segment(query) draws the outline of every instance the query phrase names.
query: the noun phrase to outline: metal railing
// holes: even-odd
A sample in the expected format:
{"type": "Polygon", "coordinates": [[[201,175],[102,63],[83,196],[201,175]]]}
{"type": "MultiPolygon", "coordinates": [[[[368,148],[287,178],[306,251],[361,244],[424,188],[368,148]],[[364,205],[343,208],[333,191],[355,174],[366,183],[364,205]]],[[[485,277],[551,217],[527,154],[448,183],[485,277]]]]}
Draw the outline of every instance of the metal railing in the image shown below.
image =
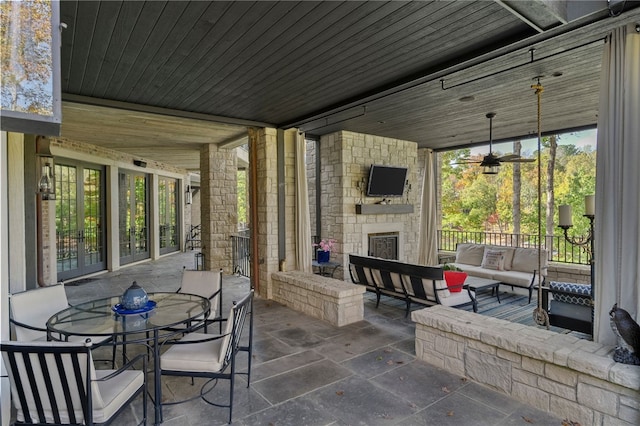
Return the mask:
{"type": "MultiPolygon", "coordinates": [[[[512,247],[538,247],[538,235],[522,234],[496,233],[479,231],[438,230],[438,250],[455,252],[458,243],[466,243],[487,244],[512,247]]],[[[554,262],[589,265],[590,259],[586,251],[580,247],[567,242],[563,235],[556,235],[552,236],[546,236],[542,242],[542,248],[546,249],[549,255],[548,260],[554,262]]]]}
{"type": "Polygon", "coordinates": [[[231,236],[233,259],[233,272],[236,274],[241,275],[249,278],[251,273],[250,268],[250,236],[233,235],[231,236]]]}
{"type": "Polygon", "coordinates": [[[186,248],[193,250],[195,248],[201,248],[201,225],[190,225],[189,232],[188,230],[186,241],[186,248]]]}

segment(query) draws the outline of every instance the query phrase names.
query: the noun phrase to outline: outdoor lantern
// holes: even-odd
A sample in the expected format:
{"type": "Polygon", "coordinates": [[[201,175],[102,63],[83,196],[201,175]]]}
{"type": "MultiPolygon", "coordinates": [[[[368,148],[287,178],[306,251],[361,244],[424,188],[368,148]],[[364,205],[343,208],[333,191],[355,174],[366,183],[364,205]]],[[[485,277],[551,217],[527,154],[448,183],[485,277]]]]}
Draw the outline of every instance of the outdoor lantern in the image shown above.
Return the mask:
{"type": "Polygon", "coordinates": [[[185,199],[185,204],[189,205],[192,204],[192,194],[190,185],[188,185],[186,186],[185,199]]]}
{"type": "Polygon", "coordinates": [[[43,200],[55,200],[55,183],[54,168],[53,157],[49,156],[39,156],[39,163],[38,192],[43,200]]]}

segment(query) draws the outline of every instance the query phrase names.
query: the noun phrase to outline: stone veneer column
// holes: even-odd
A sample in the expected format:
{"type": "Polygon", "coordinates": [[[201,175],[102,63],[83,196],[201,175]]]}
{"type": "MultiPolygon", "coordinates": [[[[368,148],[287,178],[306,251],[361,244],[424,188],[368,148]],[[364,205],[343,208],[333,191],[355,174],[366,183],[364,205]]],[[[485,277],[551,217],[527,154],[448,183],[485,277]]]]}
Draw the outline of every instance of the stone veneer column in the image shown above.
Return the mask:
{"type": "Polygon", "coordinates": [[[201,186],[201,231],[202,252],[205,256],[205,262],[204,269],[209,270],[217,270],[222,268],[224,273],[232,275],[232,248],[230,236],[237,232],[237,158],[234,150],[220,149],[214,144],[202,145],[200,156],[201,186]]]}
{"type": "Polygon", "coordinates": [[[253,189],[257,194],[257,205],[249,207],[257,210],[257,224],[251,222],[250,227],[257,226],[258,253],[252,261],[258,262],[259,267],[258,282],[258,291],[260,296],[269,299],[274,295],[271,282],[271,273],[279,271],[278,246],[278,198],[277,191],[278,187],[277,176],[277,138],[276,129],[270,128],[262,128],[260,129],[249,129],[249,139],[256,142],[251,147],[256,149],[257,166],[257,181],[253,189]]]}

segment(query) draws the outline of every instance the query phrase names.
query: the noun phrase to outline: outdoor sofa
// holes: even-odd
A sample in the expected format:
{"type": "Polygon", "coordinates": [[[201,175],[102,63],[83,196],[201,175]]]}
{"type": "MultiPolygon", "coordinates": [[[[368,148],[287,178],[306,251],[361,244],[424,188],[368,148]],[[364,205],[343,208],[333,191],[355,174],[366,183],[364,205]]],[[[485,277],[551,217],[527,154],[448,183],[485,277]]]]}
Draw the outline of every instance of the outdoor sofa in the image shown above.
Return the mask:
{"type": "Polygon", "coordinates": [[[467,243],[458,243],[456,250],[456,260],[448,265],[453,265],[471,276],[495,280],[507,285],[528,289],[530,303],[535,286],[544,283],[544,279],[547,274],[548,262],[546,250],[542,250],[540,258],[541,264],[541,273],[538,272],[539,266],[538,248],[526,248],[467,243]]]}

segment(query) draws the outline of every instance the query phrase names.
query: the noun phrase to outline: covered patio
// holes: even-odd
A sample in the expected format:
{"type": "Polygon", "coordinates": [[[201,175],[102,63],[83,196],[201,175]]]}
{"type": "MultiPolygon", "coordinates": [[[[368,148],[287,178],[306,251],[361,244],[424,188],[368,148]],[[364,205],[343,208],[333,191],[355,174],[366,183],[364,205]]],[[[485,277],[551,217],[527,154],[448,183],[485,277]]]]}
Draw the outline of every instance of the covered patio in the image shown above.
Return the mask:
{"type": "MultiPolygon", "coordinates": [[[[415,324],[405,317],[403,307],[388,299],[376,310],[374,299],[365,300],[365,320],[341,328],[292,310],[275,302],[259,298],[255,300],[254,360],[251,387],[246,389],[244,377],[238,380],[235,393],[234,424],[245,425],[267,424],[280,425],[330,425],[353,424],[382,425],[448,424],[501,425],[531,423],[541,425],[560,425],[562,420],[459,375],[453,374],[418,360],[415,355],[415,324]]],[[[193,265],[194,252],[186,252],[143,263],[81,281],[76,285],[72,282],[65,286],[71,304],[120,293],[135,280],[148,291],[175,291],[179,286],[182,267],[193,265]]],[[[164,409],[164,425],[227,424],[227,412],[197,400],[164,409]]],[[[178,400],[196,393],[204,381],[200,378],[193,387],[187,378],[162,377],[166,401],[178,400]]],[[[223,311],[249,289],[249,279],[226,274],[223,278],[223,311]]],[[[136,424],[141,411],[139,401],[117,419],[118,424],[136,424]]],[[[225,399],[226,383],[221,382],[213,393],[225,399]]],[[[246,355],[241,355],[238,362],[242,370],[246,364],[246,355]]]]}
{"type": "MultiPolygon", "coordinates": [[[[637,318],[640,303],[638,285],[638,162],[640,155],[636,120],[623,120],[621,111],[601,107],[616,94],[637,94],[638,80],[630,79],[615,89],[601,90],[603,55],[615,34],[637,42],[640,25],[639,2],[545,1],[519,2],[495,1],[361,2],[52,2],[63,25],[54,20],[52,52],[62,45],[53,78],[58,124],[3,120],[0,158],[2,209],[0,213],[2,338],[8,339],[8,294],[66,281],[70,303],[122,292],[135,278],[150,291],[176,290],[181,267],[193,265],[192,253],[183,254],[187,229],[201,219],[205,270],[224,269],[231,286],[224,299],[252,287],[256,289],[256,364],[251,388],[238,387],[238,422],[300,424],[421,424],[512,423],[520,421],[554,425],[563,420],[524,405],[525,391],[517,402],[460,376],[461,363],[449,363],[448,373],[423,362],[416,352],[416,336],[435,342],[443,360],[449,350],[464,358],[462,347],[492,351],[531,369],[513,369],[524,388],[541,398],[531,404],[550,411],[552,396],[567,395],[573,403],[553,406],[553,410],[597,425],[639,422],[640,373],[600,368],[615,341],[607,312],[618,301],[637,318]],[[529,361],[526,353],[503,353],[505,336],[494,336],[499,348],[467,342],[450,330],[472,334],[481,332],[455,320],[475,321],[472,313],[444,323],[423,316],[437,329],[417,334],[415,324],[393,305],[374,309],[365,297],[365,320],[338,329],[274,303],[274,273],[310,269],[310,235],[339,239],[335,253],[343,268],[336,274],[346,279],[349,253],[365,254],[366,233],[400,231],[400,260],[434,266],[433,251],[425,257],[438,224],[421,219],[436,216],[436,185],[426,177],[438,150],[487,144],[486,113],[497,112],[495,141],[533,135],[536,127],[536,104],[531,85],[538,81],[545,85],[542,134],[599,125],[599,178],[596,197],[596,291],[595,342],[603,351],[579,361],[582,371],[597,363],[597,381],[588,370],[580,392],[552,382],[544,391],[536,391],[547,365],[529,361]],[[372,162],[409,168],[405,212],[363,216],[356,206],[380,204],[378,199],[362,200],[367,168],[372,162]],[[251,283],[231,276],[234,256],[230,236],[238,230],[238,169],[246,170],[249,177],[251,283]],[[59,236],[60,201],[86,200],[99,197],[99,217],[75,218],[82,229],[71,228],[68,236],[59,236]],[[62,196],[47,188],[44,170],[77,170],[99,181],[62,196]],[[309,177],[297,161],[304,157],[303,135],[316,142],[310,193],[297,188],[309,177]],[[312,202],[313,229],[299,214],[302,200],[312,202]],[[65,261],[71,258],[82,267],[69,281],[65,261]],[[73,244],[76,240],[86,252],[58,255],[73,244]],[[99,224],[92,248],[86,224],[99,224]],[[603,395],[607,403],[594,408],[589,403],[603,395]]],[[[168,410],[165,423],[199,423],[213,414],[195,403],[168,410]]],[[[2,422],[7,423],[8,379],[2,378],[2,422]]],[[[165,395],[188,391],[177,384],[166,388],[165,395]]],[[[629,103],[631,112],[639,110],[637,95],[629,103]]],[[[566,380],[573,386],[581,383],[572,372],[566,380]]],[[[637,54],[632,52],[629,63],[637,64],[637,54]]]]}

